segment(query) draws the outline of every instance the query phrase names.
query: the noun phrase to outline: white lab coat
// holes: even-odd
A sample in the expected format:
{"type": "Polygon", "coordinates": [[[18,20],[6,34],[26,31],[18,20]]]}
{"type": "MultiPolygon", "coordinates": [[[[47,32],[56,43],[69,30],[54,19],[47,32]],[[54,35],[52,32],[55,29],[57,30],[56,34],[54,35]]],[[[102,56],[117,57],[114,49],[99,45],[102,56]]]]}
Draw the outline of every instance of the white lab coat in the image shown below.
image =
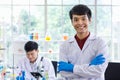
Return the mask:
{"type": "Polygon", "coordinates": [[[108,49],[107,45],[101,38],[97,37],[94,35],[90,34],[90,35],[86,41],[84,45],[82,51],[79,47],[74,37],[64,42],[63,43],[60,47],[60,53],[59,58],[60,56],[60,61],[70,62],[70,63],[74,64],[74,66],[73,73],[69,72],[60,71],[62,72],[60,72],[61,76],[68,78],[65,80],[105,80],[104,77],[104,73],[107,67],[109,58],[108,52],[107,48],[108,49]],[[93,65],[89,66],[90,61],[98,55],[101,53],[103,53],[104,56],[106,60],[105,63],[104,63],[100,65],[93,65]]]}
{"type": "MultiPolygon", "coordinates": [[[[30,79],[36,80],[31,74],[30,72],[37,72],[37,68],[39,64],[40,66],[41,60],[41,56],[38,56],[38,57],[35,63],[31,65],[27,57],[26,56],[20,60],[18,64],[18,69],[15,71],[17,75],[18,74],[23,70],[25,71],[25,76],[26,80],[32,80],[30,79]]],[[[48,73],[48,80],[55,80],[55,74],[54,69],[52,63],[49,59],[44,57],[42,61],[42,65],[44,65],[44,71],[47,71],[48,73]]]]}

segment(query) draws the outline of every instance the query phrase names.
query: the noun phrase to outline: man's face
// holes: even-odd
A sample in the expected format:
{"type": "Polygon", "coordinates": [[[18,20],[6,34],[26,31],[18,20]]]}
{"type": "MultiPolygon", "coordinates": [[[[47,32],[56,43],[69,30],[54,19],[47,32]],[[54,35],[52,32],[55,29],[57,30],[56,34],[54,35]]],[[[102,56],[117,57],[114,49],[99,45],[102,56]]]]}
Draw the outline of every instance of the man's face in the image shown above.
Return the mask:
{"type": "Polygon", "coordinates": [[[30,51],[26,53],[26,55],[30,62],[33,63],[35,62],[38,56],[38,52],[40,51],[36,50],[32,50],[34,51],[30,51]]]}
{"type": "Polygon", "coordinates": [[[72,19],[72,24],[74,27],[77,33],[83,34],[84,33],[88,32],[88,27],[91,21],[92,20],[89,20],[87,15],[77,15],[73,14],[72,19]]]}

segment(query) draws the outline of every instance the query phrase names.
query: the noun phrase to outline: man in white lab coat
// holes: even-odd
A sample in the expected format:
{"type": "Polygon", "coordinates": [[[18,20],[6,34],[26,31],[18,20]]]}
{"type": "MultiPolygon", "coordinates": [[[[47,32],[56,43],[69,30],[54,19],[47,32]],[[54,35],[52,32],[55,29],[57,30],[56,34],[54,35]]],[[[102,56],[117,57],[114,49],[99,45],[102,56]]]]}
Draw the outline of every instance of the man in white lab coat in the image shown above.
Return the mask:
{"type": "Polygon", "coordinates": [[[108,63],[108,54],[107,45],[104,40],[99,37],[98,37],[94,35],[89,32],[88,27],[91,22],[91,18],[92,14],[90,9],[85,5],[81,4],[77,5],[75,5],[70,11],[69,13],[71,21],[73,26],[76,31],[76,35],[74,37],[70,38],[66,41],[60,46],[60,60],[58,68],[59,73],[60,71],[61,76],[65,78],[65,80],[105,80],[104,77],[104,73],[107,67],[108,63]]]}
{"type": "Polygon", "coordinates": [[[48,78],[45,80],[55,80],[55,74],[54,69],[52,63],[48,58],[42,57],[39,55],[38,44],[36,42],[32,41],[28,41],[25,45],[24,48],[26,52],[26,56],[19,61],[18,66],[17,73],[20,74],[21,74],[21,71],[25,71],[25,80],[36,80],[31,73],[32,72],[37,72],[41,74],[44,78],[48,78]]]}

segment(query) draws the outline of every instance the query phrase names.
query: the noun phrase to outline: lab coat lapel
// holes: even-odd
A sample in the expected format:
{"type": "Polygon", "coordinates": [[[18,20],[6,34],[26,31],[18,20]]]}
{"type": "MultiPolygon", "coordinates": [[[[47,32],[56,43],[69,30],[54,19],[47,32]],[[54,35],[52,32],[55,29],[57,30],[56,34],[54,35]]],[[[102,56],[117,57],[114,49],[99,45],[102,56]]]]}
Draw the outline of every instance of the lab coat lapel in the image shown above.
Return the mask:
{"type": "Polygon", "coordinates": [[[35,63],[36,63],[37,66],[41,65],[40,64],[41,57],[38,53],[38,57],[35,63]]]}
{"type": "Polygon", "coordinates": [[[83,47],[82,51],[84,51],[88,46],[90,42],[89,39],[87,39],[83,47]]]}
{"type": "Polygon", "coordinates": [[[69,44],[70,42],[73,47],[69,47],[72,49],[69,50],[73,49],[76,51],[78,51],[78,53],[81,53],[81,49],[79,47],[75,38],[73,36],[70,40],[69,38],[69,44]],[[74,49],[74,48],[75,48],[76,49],[74,49]]]}
{"type": "Polygon", "coordinates": [[[83,47],[82,51],[84,51],[89,45],[91,40],[95,39],[95,35],[91,34],[90,35],[86,41],[83,47]]]}

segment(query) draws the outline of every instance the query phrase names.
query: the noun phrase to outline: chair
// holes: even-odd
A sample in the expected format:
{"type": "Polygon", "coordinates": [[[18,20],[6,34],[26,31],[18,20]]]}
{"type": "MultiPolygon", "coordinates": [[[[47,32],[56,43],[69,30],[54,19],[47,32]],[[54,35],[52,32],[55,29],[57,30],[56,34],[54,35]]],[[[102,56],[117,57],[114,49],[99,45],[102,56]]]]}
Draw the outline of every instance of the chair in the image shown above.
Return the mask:
{"type": "Polygon", "coordinates": [[[57,61],[52,61],[53,66],[54,68],[56,78],[57,76],[57,61]]]}
{"type": "Polygon", "coordinates": [[[109,62],[108,66],[105,73],[105,80],[120,80],[120,63],[114,62],[109,62]]]}

